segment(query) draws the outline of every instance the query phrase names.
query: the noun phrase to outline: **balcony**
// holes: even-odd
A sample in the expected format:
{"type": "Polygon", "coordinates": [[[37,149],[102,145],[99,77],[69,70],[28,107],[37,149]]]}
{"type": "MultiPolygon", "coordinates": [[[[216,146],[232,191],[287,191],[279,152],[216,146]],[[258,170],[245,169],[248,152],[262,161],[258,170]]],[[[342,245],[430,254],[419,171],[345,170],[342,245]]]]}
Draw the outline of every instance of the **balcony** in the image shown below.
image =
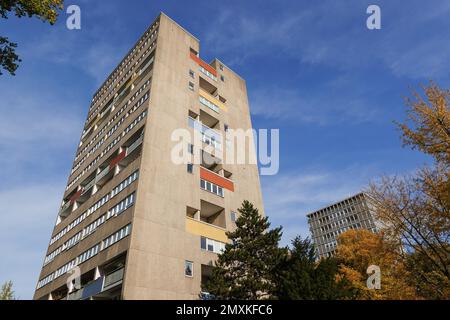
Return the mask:
{"type": "Polygon", "coordinates": [[[217,71],[211,66],[201,59],[195,54],[192,52],[190,52],[190,55],[191,59],[195,61],[199,66],[199,70],[205,75],[209,78],[214,81],[217,81],[217,71]]]}
{"type": "Polygon", "coordinates": [[[107,275],[100,277],[93,281],[92,281],[80,289],[76,291],[71,293],[67,296],[67,300],[78,300],[97,299],[101,299],[108,298],[109,294],[106,292],[122,284],[124,273],[124,268],[121,268],[107,275]]]}
{"type": "Polygon", "coordinates": [[[215,240],[220,241],[225,243],[228,241],[228,237],[226,235],[226,231],[224,228],[202,221],[200,221],[190,217],[186,217],[186,231],[189,233],[215,240]]]}
{"type": "Polygon", "coordinates": [[[69,209],[73,203],[70,201],[66,201],[62,206],[59,212],[59,216],[63,217],[67,217],[70,214],[71,210],[69,210],[69,209]]]}
{"type": "Polygon", "coordinates": [[[127,156],[131,154],[142,144],[143,140],[143,134],[141,134],[138,139],[131,144],[127,149],[126,152],[126,156],[127,156]]]}
{"type": "Polygon", "coordinates": [[[122,283],[124,274],[124,268],[119,269],[105,276],[105,280],[103,284],[103,291],[108,290],[122,283]]]}
{"type": "Polygon", "coordinates": [[[220,112],[220,109],[227,111],[227,108],[224,103],[223,103],[218,99],[217,99],[206,91],[200,88],[199,91],[199,100],[201,104],[218,113],[220,112]]]}
{"type": "Polygon", "coordinates": [[[208,145],[210,145],[214,147],[215,148],[221,149],[222,143],[221,144],[222,139],[220,138],[222,138],[220,133],[214,129],[205,125],[201,122],[189,116],[188,121],[188,125],[192,128],[193,128],[199,132],[200,132],[202,141],[208,145]]]}
{"type": "Polygon", "coordinates": [[[114,170],[111,170],[109,165],[104,168],[100,170],[95,179],[95,184],[103,185],[112,177],[113,171],[114,170]]]}
{"type": "Polygon", "coordinates": [[[82,135],[80,140],[84,141],[83,140],[92,132],[93,127],[91,125],[88,129],[84,130],[83,134],[82,135]]]}
{"type": "Polygon", "coordinates": [[[232,192],[234,192],[234,182],[226,177],[222,176],[215,172],[203,167],[200,167],[200,178],[211,183],[228,190],[232,192]]]}
{"type": "Polygon", "coordinates": [[[114,105],[113,100],[112,98],[103,109],[99,112],[100,114],[100,118],[102,118],[106,116],[112,109],[114,105]]]}

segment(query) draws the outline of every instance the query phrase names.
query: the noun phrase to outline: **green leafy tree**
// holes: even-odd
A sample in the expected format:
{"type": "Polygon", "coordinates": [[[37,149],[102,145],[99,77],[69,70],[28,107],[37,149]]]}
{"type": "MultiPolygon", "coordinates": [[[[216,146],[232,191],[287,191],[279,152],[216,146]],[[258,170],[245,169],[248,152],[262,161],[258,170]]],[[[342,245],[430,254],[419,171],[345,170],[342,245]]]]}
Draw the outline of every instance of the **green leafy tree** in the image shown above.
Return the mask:
{"type": "Polygon", "coordinates": [[[12,290],[13,285],[12,281],[8,281],[3,284],[0,290],[0,300],[14,300],[15,298],[13,288],[12,290]]]}
{"type": "Polygon", "coordinates": [[[231,242],[226,245],[224,252],[220,254],[217,261],[210,280],[206,285],[207,290],[218,299],[246,300],[267,299],[273,296],[276,290],[275,283],[272,276],[277,272],[276,268],[286,255],[286,250],[278,246],[282,234],[281,227],[269,231],[270,224],[267,217],[261,216],[256,208],[249,201],[244,201],[241,208],[239,209],[240,215],[236,222],[237,228],[232,232],[228,232],[227,235],[231,242]]]}
{"type": "Polygon", "coordinates": [[[338,265],[335,259],[331,258],[323,259],[317,262],[314,245],[308,238],[304,239],[297,237],[292,242],[292,247],[287,258],[281,262],[278,268],[279,272],[275,274],[277,285],[277,289],[276,296],[282,300],[309,300],[348,299],[352,297],[352,292],[348,286],[349,282],[345,279],[337,280],[338,270],[338,265]]]}
{"type": "MultiPolygon", "coordinates": [[[[63,0],[0,0],[0,18],[8,19],[9,14],[13,14],[17,17],[31,17],[35,16],[44,22],[48,22],[52,25],[55,23],[58,15],[58,11],[63,8],[63,0]]],[[[2,75],[2,68],[14,76],[15,72],[18,67],[18,63],[21,61],[16,53],[17,44],[11,41],[6,37],[0,35],[0,75],[2,75]]]]}

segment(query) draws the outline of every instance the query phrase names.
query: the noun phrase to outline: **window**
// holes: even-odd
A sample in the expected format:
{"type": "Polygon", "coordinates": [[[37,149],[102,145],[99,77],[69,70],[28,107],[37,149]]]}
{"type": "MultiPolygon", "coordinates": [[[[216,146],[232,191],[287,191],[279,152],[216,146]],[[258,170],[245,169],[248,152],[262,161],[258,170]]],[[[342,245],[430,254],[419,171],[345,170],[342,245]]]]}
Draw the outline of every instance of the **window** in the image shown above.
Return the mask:
{"type": "Polygon", "coordinates": [[[220,70],[224,71],[223,70],[223,65],[221,63],[219,66],[220,70]]]}
{"type": "Polygon", "coordinates": [[[107,212],[107,214],[106,219],[110,219],[111,217],[116,216],[120,214],[127,209],[133,205],[134,201],[134,193],[131,194],[116,205],[107,212]]]}
{"type": "Polygon", "coordinates": [[[202,179],[200,181],[200,185],[201,189],[211,192],[217,195],[222,197],[224,196],[223,192],[223,188],[217,185],[211,183],[202,179]]]}
{"type": "Polygon", "coordinates": [[[195,76],[195,72],[193,70],[189,70],[189,74],[191,78],[194,78],[195,76]]]}
{"type": "Polygon", "coordinates": [[[199,68],[200,71],[211,79],[215,81],[217,81],[217,79],[215,75],[214,75],[203,67],[201,65],[199,68]]]}
{"type": "Polygon", "coordinates": [[[228,124],[224,124],[224,130],[226,133],[229,129],[229,128],[228,124]]]}
{"type": "Polygon", "coordinates": [[[205,237],[201,237],[201,249],[204,250],[218,254],[222,253],[225,249],[225,243],[211,239],[205,237]]]}
{"type": "Polygon", "coordinates": [[[194,91],[194,83],[190,82],[189,83],[189,89],[192,91],[194,91]]]}
{"type": "Polygon", "coordinates": [[[231,210],[230,217],[232,222],[236,222],[237,217],[236,212],[232,211],[231,210]]]}
{"type": "Polygon", "coordinates": [[[107,238],[103,240],[99,246],[100,246],[100,250],[104,250],[129,235],[131,231],[131,224],[129,224],[107,238]]]}
{"type": "Polygon", "coordinates": [[[220,78],[223,83],[224,81],[224,76],[222,75],[221,74],[220,78]]]}
{"type": "Polygon", "coordinates": [[[135,172],[128,177],[128,178],[123,181],[118,185],[111,191],[111,198],[115,196],[127,187],[138,178],[138,171],[135,171],[135,172]]]}
{"type": "Polygon", "coordinates": [[[194,152],[194,148],[193,144],[190,144],[189,142],[188,147],[188,152],[191,154],[195,153],[194,152]]]}
{"type": "Polygon", "coordinates": [[[193,277],[193,262],[191,261],[187,261],[186,259],[185,264],[185,276],[188,277],[193,277]]]}
{"type": "Polygon", "coordinates": [[[201,249],[206,250],[206,239],[205,237],[201,237],[201,249]]]}
{"type": "Polygon", "coordinates": [[[187,172],[192,174],[193,172],[193,164],[192,163],[188,163],[187,166],[187,172]]]}

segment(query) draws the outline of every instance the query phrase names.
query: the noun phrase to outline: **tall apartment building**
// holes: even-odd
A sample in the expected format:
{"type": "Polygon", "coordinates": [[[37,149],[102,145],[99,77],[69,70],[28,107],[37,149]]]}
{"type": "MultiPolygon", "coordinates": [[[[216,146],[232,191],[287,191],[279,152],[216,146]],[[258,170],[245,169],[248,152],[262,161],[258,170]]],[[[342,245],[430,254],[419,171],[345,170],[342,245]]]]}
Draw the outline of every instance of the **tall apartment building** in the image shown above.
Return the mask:
{"type": "Polygon", "coordinates": [[[308,214],[307,213],[308,222],[313,241],[315,245],[318,258],[329,257],[333,255],[336,249],[338,236],[349,229],[366,229],[375,232],[377,231],[377,225],[373,215],[373,207],[365,193],[360,193],[340,201],[331,205],[308,214]]]}
{"type": "MultiPolygon", "coordinates": [[[[235,164],[226,162],[220,151],[226,152],[224,135],[228,128],[251,129],[251,123],[245,81],[217,59],[208,64],[199,58],[199,41],[162,12],[94,95],[76,154],[33,299],[198,299],[211,271],[213,262],[228,240],[225,232],[234,228],[237,211],[243,200],[249,200],[263,212],[257,164],[235,164]],[[172,133],[180,129],[199,136],[200,140],[182,145],[189,153],[201,155],[201,161],[181,164],[173,162],[174,141],[172,133]],[[80,270],[81,288],[66,285],[67,278],[80,270]]],[[[254,152],[253,141],[249,141],[249,152],[254,152]]]]}

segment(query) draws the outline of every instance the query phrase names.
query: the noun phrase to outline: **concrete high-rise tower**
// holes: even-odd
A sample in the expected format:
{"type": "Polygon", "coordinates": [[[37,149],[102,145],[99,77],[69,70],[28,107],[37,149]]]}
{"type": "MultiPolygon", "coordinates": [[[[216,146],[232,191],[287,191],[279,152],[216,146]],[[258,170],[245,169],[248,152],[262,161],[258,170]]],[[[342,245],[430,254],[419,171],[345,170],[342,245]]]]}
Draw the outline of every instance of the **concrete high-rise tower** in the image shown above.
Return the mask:
{"type": "Polygon", "coordinates": [[[375,209],[367,195],[363,193],[360,193],[337,202],[326,207],[307,214],[308,222],[313,241],[315,245],[318,258],[331,257],[335,252],[337,245],[339,235],[350,229],[365,229],[376,232],[380,226],[374,216],[375,209]]]}
{"type": "MultiPolygon", "coordinates": [[[[80,141],[35,292],[34,299],[199,299],[204,284],[211,272],[213,262],[227,241],[225,231],[233,229],[238,210],[243,200],[250,200],[263,214],[262,199],[257,165],[248,163],[240,164],[224,161],[229,142],[224,133],[231,129],[252,129],[245,81],[217,59],[208,64],[199,58],[199,41],[167,16],[161,13],[153,23],[94,95],[80,141]],[[188,154],[200,155],[200,161],[176,162],[174,157],[177,144],[188,154]],[[174,139],[181,131],[201,138],[188,142],[174,139]]],[[[253,141],[249,141],[249,153],[253,151],[253,141]]]]}

